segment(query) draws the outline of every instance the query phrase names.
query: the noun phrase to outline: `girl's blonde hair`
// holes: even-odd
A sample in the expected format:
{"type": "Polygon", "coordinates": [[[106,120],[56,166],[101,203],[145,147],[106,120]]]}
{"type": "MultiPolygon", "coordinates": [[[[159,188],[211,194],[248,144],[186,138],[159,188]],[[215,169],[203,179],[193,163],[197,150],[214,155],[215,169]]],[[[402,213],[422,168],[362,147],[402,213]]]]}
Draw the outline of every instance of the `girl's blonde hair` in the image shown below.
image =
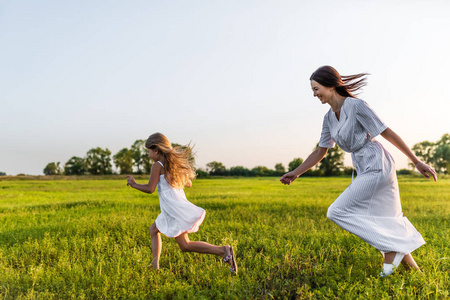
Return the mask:
{"type": "Polygon", "coordinates": [[[181,188],[185,186],[190,180],[195,179],[196,175],[194,163],[192,147],[190,145],[184,146],[178,146],[173,148],[169,140],[162,133],[153,133],[147,140],[145,144],[146,148],[154,150],[157,149],[164,158],[164,162],[165,178],[172,187],[181,188]]]}

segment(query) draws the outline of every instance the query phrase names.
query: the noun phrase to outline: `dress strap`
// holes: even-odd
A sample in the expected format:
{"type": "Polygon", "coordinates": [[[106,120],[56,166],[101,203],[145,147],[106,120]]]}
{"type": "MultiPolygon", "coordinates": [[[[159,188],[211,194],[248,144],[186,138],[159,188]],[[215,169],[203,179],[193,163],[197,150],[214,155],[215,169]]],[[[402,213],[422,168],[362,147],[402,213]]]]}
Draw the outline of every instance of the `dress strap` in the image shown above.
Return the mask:
{"type": "Polygon", "coordinates": [[[164,167],[163,163],[160,161],[156,161],[163,167],[164,167]]]}

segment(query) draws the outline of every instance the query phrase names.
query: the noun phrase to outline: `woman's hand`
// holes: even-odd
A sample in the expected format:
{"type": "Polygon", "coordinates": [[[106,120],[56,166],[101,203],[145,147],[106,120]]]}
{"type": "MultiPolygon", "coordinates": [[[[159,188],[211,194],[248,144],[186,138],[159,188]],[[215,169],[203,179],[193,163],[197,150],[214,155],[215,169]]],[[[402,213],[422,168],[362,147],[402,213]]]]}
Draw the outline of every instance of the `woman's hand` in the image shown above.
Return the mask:
{"type": "Polygon", "coordinates": [[[280,179],[281,182],[286,185],[290,185],[291,181],[292,182],[299,177],[298,175],[293,172],[289,172],[289,173],[284,174],[280,179]]]}
{"type": "Polygon", "coordinates": [[[430,177],[427,173],[431,174],[435,182],[437,181],[437,175],[434,169],[428,165],[423,162],[420,161],[415,164],[416,169],[423,175],[428,179],[430,179],[430,177]]]}
{"type": "Polygon", "coordinates": [[[133,187],[134,184],[136,184],[136,182],[134,178],[130,175],[127,175],[128,179],[127,177],[127,186],[129,186],[133,187]]]}
{"type": "MultiPolygon", "coordinates": [[[[409,148],[403,140],[392,130],[392,129],[388,128],[380,134],[387,140],[395,146],[401,151],[413,162],[419,160],[415,155],[409,148]]],[[[437,176],[435,170],[426,164],[420,161],[415,163],[415,166],[419,172],[427,178],[430,179],[428,173],[432,175],[434,181],[437,181],[437,176]]]]}

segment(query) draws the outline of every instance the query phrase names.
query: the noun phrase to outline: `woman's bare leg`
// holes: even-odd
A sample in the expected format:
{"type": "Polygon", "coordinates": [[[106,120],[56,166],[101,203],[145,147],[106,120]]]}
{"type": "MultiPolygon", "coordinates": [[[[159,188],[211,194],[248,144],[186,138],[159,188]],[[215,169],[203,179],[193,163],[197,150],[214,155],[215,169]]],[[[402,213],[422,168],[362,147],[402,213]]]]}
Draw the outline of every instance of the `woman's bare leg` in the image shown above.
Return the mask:
{"type": "Polygon", "coordinates": [[[151,264],[154,269],[158,270],[159,268],[159,263],[161,251],[162,246],[161,235],[158,229],[157,228],[155,223],[153,223],[150,228],[150,232],[152,241],[152,251],[153,259],[151,264]]]}
{"type": "Polygon", "coordinates": [[[389,253],[385,253],[384,258],[384,263],[388,264],[392,264],[396,254],[396,252],[387,252],[389,253]]]}
{"type": "Polygon", "coordinates": [[[406,254],[402,261],[402,263],[406,270],[407,269],[414,269],[420,272],[421,271],[419,267],[415,261],[411,254],[408,254],[407,256],[406,254]]]}
{"type": "MultiPolygon", "coordinates": [[[[403,257],[402,264],[406,269],[414,269],[420,271],[420,269],[411,254],[408,254],[403,257]]],[[[396,254],[396,252],[388,252],[390,253],[385,253],[385,259],[384,263],[388,264],[392,264],[396,254]]]]}

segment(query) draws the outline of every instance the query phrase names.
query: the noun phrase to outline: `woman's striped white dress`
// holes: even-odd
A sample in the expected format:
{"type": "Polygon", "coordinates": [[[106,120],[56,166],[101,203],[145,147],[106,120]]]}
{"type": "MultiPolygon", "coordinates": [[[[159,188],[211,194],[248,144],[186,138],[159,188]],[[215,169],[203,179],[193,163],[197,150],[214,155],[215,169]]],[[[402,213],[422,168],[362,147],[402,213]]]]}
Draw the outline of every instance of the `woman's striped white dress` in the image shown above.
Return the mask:
{"type": "Polygon", "coordinates": [[[402,213],[394,162],[392,157],[374,137],[383,132],[387,127],[364,101],[350,97],[345,100],[340,112],[339,121],[331,108],[324,118],[322,132],[319,147],[332,148],[336,142],[342,150],[352,153],[352,160],[358,176],[351,184],[335,201],[328,209],[327,217],[342,228],[356,235],[383,253],[390,252],[400,252],[408,254],[426,243],[421,235],[402,213]]]}

